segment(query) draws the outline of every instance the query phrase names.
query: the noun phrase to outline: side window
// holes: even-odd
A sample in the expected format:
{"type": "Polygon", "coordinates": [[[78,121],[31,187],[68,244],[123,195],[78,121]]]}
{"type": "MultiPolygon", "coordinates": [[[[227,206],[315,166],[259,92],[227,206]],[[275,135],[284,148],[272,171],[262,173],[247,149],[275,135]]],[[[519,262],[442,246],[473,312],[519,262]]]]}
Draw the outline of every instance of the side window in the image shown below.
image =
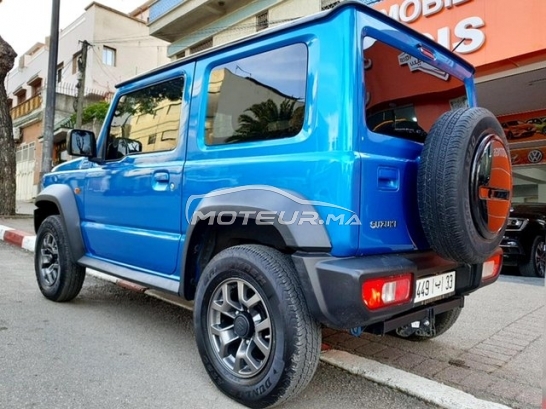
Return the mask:
{"type": "Polygon", "coordinates": [[[181,102],[184,82],[182,78],[177,78],[150,86],[125,95],[118,100],[110,126],[110,130],[106,150],[106,160],[116,160],[128,155],[172,150],[176,148],[180,134],[179,130],[181,110],[181,102]]]}
{"type": "Polygon", "coordinates": [[[303,125],[305,110],[305,98],[307,75],[307,47],[303,44],[295,44],[241,59],[216,67],[212,71],[209,78],[207,113],[205,124],[205,144],[210,145],[237,143],[283,138],[294,136],[300,132],[303,125]]]}
{"type": "Polygon", "coordinates": [[[368,127],[371,131],[423,143],[432,125],[441,114],[452,109],[461,107],[467,104],[465,85],[462,81],[435,67],[415,57],[371,37],[365,37],[363,54],[365,75],[366,121],[368,127]]]}

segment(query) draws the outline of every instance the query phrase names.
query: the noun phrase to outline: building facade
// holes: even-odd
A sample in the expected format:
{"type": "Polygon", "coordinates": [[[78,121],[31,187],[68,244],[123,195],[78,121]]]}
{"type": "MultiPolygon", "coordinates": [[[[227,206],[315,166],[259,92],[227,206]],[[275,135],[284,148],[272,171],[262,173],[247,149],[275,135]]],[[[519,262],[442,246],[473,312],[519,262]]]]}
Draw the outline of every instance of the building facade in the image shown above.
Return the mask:
{"type": "MultiPolygon", "coordinates": [[[[363,2],[424,34],[459,54],[475,66],[477,90],[479,104],[489,109],[499,118],[510,141],[514,171],[514,202],[546,200],[546,31],[541,26],[540,16],[546,15],[546,1],[529,0],[369,0],[363,2]]],[[[171,59],[181,58],[209,47],[216,46],[279,24],[333,7],[340,2],[335,0],[158,0],[151,6],[148,25],[151,35],[169,42],[168,55],[171,59]]]]}
{"type": "MultiPolygon", "coordinates": [[[[72,125],[71,118],[75,111],[79,70],[81,64],[82,42],[87,41],[90,45],[87,50],[87,61],[85,69],[85,105],[95,102],[109,99],[115,90],[115,84],[128,78],[166,63],[166,42],[149,36],[146,24],[149,10],[149,2],[140,7],[132,13],[126,14],[94,2],[88,6],[80,17],[60,32],[55,86],[56,92],[55,123],[53,159],[54,165],[67,159],[65,143],[66,133],[72,125]]],[[[14,68],[6,78],[6,88],[11,108],[15,139],[17,144],[17,200],[30,200],[37,194],[42,154],[43,119],[49,48],[47,41],[43,43],[38,43],[18,59],[14,68]]]]}

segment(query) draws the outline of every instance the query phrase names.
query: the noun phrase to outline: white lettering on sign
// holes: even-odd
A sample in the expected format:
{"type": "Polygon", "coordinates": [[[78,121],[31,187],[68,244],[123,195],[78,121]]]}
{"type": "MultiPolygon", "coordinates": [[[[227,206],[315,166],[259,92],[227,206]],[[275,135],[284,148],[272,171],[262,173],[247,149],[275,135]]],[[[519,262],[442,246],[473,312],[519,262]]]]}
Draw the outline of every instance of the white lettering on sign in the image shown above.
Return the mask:
{"type": "MultiPolygon", "coordinates": [[[[459,22],[456,26],[454,32],[456,37],[466,40],[457,47],[456,51],[463,54],[471,53],[482,47],[485,42],[485,33],[478,29],[485,26],[485,22],[479,17],[469,17],[459,22]]],[[[454,47],[458,44],[455,43],[451,45],[454,47]]]]}
{"type": "MultiPolygon", "coordinates": [[[[479,50],[485,43],[486,38],[484,32],[480,29],[486,25],[482,17],[472,16],[458,22],[452,30],[450,27],[442,27],[437,30],[436,37],[429,33],[422,33],[426,36],[436,41],[445,48],[452,49],[458,45],[456,52],[463,54],[468,54],[479,50]]],[[[408,24],[416,21],[422,16],[428,18],[437,14],[444,10],[449,10],[474,0],[405,0],[398,4],[392,5],[389,10],[381,9],[380,11],[394,19],[408,24]]]]}
{"type": "Polygon", "coordinates": [[[472,0],[405,0],[400,4],[395,4],[390,7],[388,11],[384,9],[379,10],[383,13],[398,21],[409,23],[415,21],[422,15],[426,17],[439,13],[443,9],[450,9],[456,6],[459,6],[472,0]]]}
{"type": "Polygon", "coordinates": [[[449,74],[433,66],[410,55],[406,53],[401,53],[398,57],[400,67],[401,66],[407,64],[409,67],[411,72],[417,71],[421,71],[447,81],[449,78],[449,74]]]}

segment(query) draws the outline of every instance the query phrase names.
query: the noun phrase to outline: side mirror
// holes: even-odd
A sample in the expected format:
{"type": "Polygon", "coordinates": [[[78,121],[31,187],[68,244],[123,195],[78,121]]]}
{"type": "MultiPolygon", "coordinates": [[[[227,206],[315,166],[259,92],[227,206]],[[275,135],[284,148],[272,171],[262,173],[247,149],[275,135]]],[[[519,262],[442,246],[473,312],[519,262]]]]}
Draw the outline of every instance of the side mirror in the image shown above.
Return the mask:
{"type": "Polygon", "coordinates": [[[96,141],[94,133],[92,131],[84,130],[78,130],[74,129],[69,131],[67,136],[67,140],[66,142],[68,154],[74,156],[81,156],[91,158],[96,156],[96,141]]]}

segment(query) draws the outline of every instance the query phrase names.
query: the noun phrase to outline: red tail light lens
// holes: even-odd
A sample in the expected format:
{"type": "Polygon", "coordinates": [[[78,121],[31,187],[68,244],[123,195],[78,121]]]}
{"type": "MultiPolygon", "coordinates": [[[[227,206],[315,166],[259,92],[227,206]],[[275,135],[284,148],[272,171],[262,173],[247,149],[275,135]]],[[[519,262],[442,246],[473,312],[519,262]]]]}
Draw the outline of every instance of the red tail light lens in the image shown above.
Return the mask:
{"type": "Polygon", "coordinates": [[[502,249],[498,249],[496,253],[483,263],[482,270],[482,281],[491,280],[498,276],[502,267],[502,263],[503,255],[502,249]]]}
{"type": "Polygon", "coordinates": [[[362,286],[362,298],[365,305],[372,310],[388,306],[400,304],[407,302],[411,299],[413,277],[411,273],[405,274],[378,278],[365,281],[362,286]]]}

